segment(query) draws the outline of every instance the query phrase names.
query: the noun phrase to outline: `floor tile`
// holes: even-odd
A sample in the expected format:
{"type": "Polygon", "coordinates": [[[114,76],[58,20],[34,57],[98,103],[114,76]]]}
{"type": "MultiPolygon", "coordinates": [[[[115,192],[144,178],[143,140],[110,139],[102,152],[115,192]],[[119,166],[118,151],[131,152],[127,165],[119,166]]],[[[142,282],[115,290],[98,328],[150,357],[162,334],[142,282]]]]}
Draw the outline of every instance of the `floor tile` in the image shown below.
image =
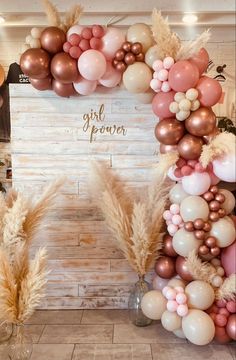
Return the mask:
{"type": "Polygon", "coordinates": [[[84,324],[117,324],[130,323],[129,318],[128,311],[126,310],[84,310],[81,323],[84,324]]]}
{"type": "Polygon", "coordinates": [[[229,344],[228,347],[232,356],[234,360],[236,360],[236,342],[229,344]]]}
{"type": "Polygon", "coordinates": [[[47,325],[44,330],[43,334],[40,340],[40,343],[53,344],[58,344],[63,343],[67,344],[80,343],[102,343],[100,344],[107,343],[112,343],[113,329],[113,325],[63,325],[59,326],[53,325],[47,325]]]}
{"type": "Polygon", "coordinates": [[[132,324],[122,324],[114,325],[114,343],[125,343],[123,344],[132,343],[186,343],[186,340],[179,338],[164,330],[160,323],[155,323],[155,322],[150,325],[146,327],[137,327],[132,324]]]}
{"type": "Polygon", "coordinates": [[[232,360],[232,357],[227,347],[223,345],[216,345],[198,346],[190,344],[177,344],[174,346],[171,344],[151,344],[152,350],[153,360],[174,360],[178,359],[185,360],[191,360],[189,359],[198,360],[208,359],[213,360],[232,360]]]}
{"type": "Polygon", "coordinates": [[[80,324],[82,316],[83,310],[52,310],[39,310],[34,313],[34,315],[29,319],[28,323],[31,324],[46,324],[50,325],[50,324],[54,325],[79,324],[80,324]]]}
{"type": "Polygon", "coordinates": [[[32,338],[33,342],[34,343],[38,343],[39,340],[45,326],[46,325],[26,325],[25,328],[26,333],[30,334],[32,338]]]}
{"type": "Polygon", "coordinates": [[[149,344],[122,344],[90,345],[86,345],[82,344],[76,346],[73,358],[72,360],[145,360],[152,360],[151,349],[149,344]]]}
{"type": "Polygon", "coordinates": [[[74,346],[73,344],[56,344],[58,345],[52,344],[35,344],[33,348],[33,352],[31,356],[30,360],[70,360],[73,352],[74,346]]]}

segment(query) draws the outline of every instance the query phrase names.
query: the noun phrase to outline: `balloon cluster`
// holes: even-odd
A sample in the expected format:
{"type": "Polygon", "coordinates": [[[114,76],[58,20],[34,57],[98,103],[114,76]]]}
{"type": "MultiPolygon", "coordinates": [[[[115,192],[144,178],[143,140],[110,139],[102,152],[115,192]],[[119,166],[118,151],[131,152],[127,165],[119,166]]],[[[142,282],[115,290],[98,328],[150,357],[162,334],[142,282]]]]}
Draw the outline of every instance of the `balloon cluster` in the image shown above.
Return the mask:
{"type": "Polygon", "coordinates": [[[134,64],[136,61],[141,62],[145,61],[144,60],[144,55],[142,45],[140,42],[136,42],[132,44],[131,42],[127,41],[125,41],[122,45],[122,47],[116,51],[115,56],[112,62],[113,65],[118,71],[123,72],[126,70],[127,66],[134,64]]]}
{"type": "Polygon", "coordinates": [[[182,218],[180,214],[180,208],[178,204],[172,204],[170,207],[170,209],[165,211],[163,214],[163,218],[166,220],[167,228],[168,233],[172,236],[181,228],[184,226],[184,223],[182,218]]]}
{"type": "Polygon", "coordinates": [[[215,185],[210,187],[208,191],[203,194],[202,197],[208,202],[209,210],[210,210],[209,219],[214,222],[219,220],[219,219],[224,217],[226,215],[226,211],[225,210],[222,206],[226,199],[224,194],[223,193],[219,191],[218,187],[215,185]]]}
{"type": "Polygon", "coordinates": [[[162,289],[162,293],[167,300],[167,304],[166,306],[168,311],[171,312],[175,312],[181,317],[186,316],[188,313],[187,297],[184,292],[184,288],[180,286],[175,287],[175,288],[168,286],[167,286],[162,289]]]}
{"type": "Polygon", "coordinates": [[[200,103],[198,99],[197,101],[198,96],[198,92],[195,88],[191,88],[185,93],[181,92],[177,92],[174,97],[174,101],[170,104],[169,109],[172,113],[176,114],[176,119],[180,121],[183,121],[187,119],[190,115],[191,111],[195,111],[200,107],[200,103]]]}
{"type": "Polygon", "coordinates": [[[153,76],[153,78],[150,83],[150,87],[156,92],[160,92],[161,91],[165,92],[169,92],[171,89],[170,85],[168,81],[168,77],[170,68],[172,67],[174,63],[174,59],[171,57],[167,57],[162,60],[155,60],[153,63],[152,67],[154,71],[153,76]]]}

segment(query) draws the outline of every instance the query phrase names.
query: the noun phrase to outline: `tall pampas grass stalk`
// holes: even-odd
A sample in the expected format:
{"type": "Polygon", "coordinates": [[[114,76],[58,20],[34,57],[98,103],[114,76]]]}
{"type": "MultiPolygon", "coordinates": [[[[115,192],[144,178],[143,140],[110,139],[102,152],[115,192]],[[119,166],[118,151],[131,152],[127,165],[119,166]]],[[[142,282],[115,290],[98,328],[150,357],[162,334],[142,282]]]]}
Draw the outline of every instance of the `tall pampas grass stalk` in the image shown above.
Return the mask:
{"type": "Polygon", "coordinates": [[[195,40],[182,44],[177,53],[175,59],[178,60],[188,59],[195,55],[199,52],[201,48],[205,47],[207,43],[210,40],[211,34],[209,29],[199,35],[195,40]]]}
{"type": "Polygon", "coordinates": [[[216,269],[208,262],[203,262],[197,255],[195,250],[194,250],[189,253],[189,254],[186,260],[186,266],[188,270],[192,276],[194,280],[201,280],[207,282],[211,284],[212,279],[217,273],[216,269]]]}
{"type": "Polygon", "coordinates": [[[92,162],[92,168],[91,187],[98,205],[102,211],[108,227],[115,238],[118,246],[124,254],[130,265],[139,276],[143,276],[149,271],[160,254],[162,247],[162,227],[163,223],[162,216],[168,195],[169,187],[166,183],[166,172],[173,160],[173,156],[164,166],[162,162],[153,169],[155,174],[155,180],[144,194],[138,197],[133,193],[126,190],[120,179],[102,164],[92,162]]]}

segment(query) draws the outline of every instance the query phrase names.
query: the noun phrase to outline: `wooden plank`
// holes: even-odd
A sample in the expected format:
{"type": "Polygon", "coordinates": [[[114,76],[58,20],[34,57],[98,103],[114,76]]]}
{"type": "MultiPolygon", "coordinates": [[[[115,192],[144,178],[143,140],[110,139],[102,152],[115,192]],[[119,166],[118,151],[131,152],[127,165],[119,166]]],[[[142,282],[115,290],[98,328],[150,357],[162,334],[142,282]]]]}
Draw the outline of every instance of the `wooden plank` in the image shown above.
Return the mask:
{"type": "Polygon", "coordinates": [[[67,284],[69,283],[52,283],[48,282],[48,283],[46,286],[45,293],[46,297],[53,297],[51,296],[58,297],[74,297],[78,296],[78,284],[76,283],[72,284],[74,283],[67,284]]]}
{"type": "Polygon", "coordinates": [[[112,272],[123,271],[128,272],[133,270],[126,259],[112,259],[110,260],[111,264],[111,270],[112,272]]]}
{"type": "Polygon", "coordinates": [[[117,247],[117,244],[115,240],[111,234],[93,234],[89,233],[87,234],[80,234],[79,239],[79,243],[80,247],[88,247],[92,246],[101,247],[117,247]]]}
{"type": "Polygon", "coordinates": [[[71,272],[57,271],[52,272],[54,273],[50,273],[48,277],[50,281],[54,281],[61,282],[59,281],[68,282],[77,282],[81,285],[97,285],[101,284],[106,285],[123,285],[134,284],[137,280],[137,275],[131,272],[108,272],[104,273],[100,272],[77,272],[69,271],[71,272]]]}
{"type": "Polygon", "coordinates": [[[77,259],[49,260],[48,263],[48,268],[53,272],[61,271],[76,272],[85,272],[90,271],[105,272],[109,272],[110,270],[110,260],[108,259],[103,259],[100,258],[96,259],[77,259]]]}
{"type": "Polygon", "coordinates": [[[128,297],[130,293],[132,286],[133,285],[83,285],[79,285],[79,296],[84,297],[104,297],[102,296],[111,297],[128,297]]]}

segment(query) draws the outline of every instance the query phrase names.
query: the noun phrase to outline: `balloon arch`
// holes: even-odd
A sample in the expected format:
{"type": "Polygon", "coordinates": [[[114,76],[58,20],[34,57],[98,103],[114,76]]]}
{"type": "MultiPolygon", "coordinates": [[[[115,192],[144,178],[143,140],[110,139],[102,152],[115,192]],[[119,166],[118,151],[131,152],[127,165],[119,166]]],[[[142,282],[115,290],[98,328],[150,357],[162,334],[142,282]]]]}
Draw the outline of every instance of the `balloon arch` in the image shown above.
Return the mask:
{"type": "Polygon", "coordinates": [[[160,319],[164,328],[198,345],[205,345],[215,337],[221,344],[236,338],[235,265],[236,244],[235,239],[235,219],[231,214],[235,206],[235,199],[231,192],[217,185],[220,181],[235,182],[236,178],[235,159],[235,138],[233,134],[219,133],[215,115],[211,107],[220,100],[222,93],[220,83],[204,74],[207,70],[209,59],[205,46],[211,35],[207,30],[193,41],[182,43],[176,34],[172,32],[167,21],[154,9],[152,17],[152,29],[145,24],[133,24],[125,34],[117,28],[111,26],[106,28],[99,25],[87,26],[78,25],[76,19],[68,25],[54,21],[51,25],[43,30],[33,28],[26,40],[25,50],[20,59],[20,66],[25,75],[29,76],[32,86],[41,91],[51,89],[59,96],[90,95],[95,91],[98,85],[110,88],[116,87],[123,79],[124,87],[141,101],[152,104],[153,111],[159,119],[155,129],[155,135],[160,144],[160,154],[172,153],[177,155],[167,175],[176,182],[169,193],[170,207],[163,214],[167,229],[163,241],[163,256],[157,260],[155,269],[157,274],[153,282],[154,289],[143,296],[142,307],[144,314],[152,319],[160,319]]]}

